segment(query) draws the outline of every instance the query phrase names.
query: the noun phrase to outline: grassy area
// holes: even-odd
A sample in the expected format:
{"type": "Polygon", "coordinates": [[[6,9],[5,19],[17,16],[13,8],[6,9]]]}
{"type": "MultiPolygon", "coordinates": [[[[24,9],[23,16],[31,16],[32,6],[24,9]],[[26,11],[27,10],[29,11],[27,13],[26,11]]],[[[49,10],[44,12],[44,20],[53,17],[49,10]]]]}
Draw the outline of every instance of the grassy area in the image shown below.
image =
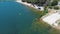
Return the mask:
{"type": "Polygon", "coordinates": [[[31,26],[28,30],[28,34],[60,34],[60,30],[55,29],[53,28],[49,25],[40,19],[41,14],[42,16],[46,14],[45,12],[40,11],[30,7],[29,9],[33,11],[36,15],[36,17],[33,21],[33,22],[31,26]],[[43,14],[44,12],[45,14],[43,14]]]}

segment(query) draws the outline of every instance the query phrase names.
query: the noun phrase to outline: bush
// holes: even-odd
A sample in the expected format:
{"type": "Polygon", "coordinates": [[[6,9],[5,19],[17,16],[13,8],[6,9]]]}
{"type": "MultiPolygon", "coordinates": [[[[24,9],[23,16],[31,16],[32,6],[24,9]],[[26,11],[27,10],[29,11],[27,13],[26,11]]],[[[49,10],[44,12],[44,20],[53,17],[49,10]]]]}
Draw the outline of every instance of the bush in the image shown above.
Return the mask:
{"type": "Polygon", "coordinates": [[[24,0],[22,0],[22,2],[27,2],[24,0]]]}
{"type": "Polygon", "coordinates": [[[52,9],[51,5],[49,8],[52,9]]]}
{"type": "Polygon", "coordinates": [[[58,4],[58,3],[59,2],[54,0],[51,4],[51,6],[54,6],[58,4]]]}
{"type": "Polygon", "coordinates": [[[54,7],[55,10],[58,10],[60,8],[58,7],[54,7]]]}
{"type": "Polygon", "coordinates": [[[51,2],[49,2],[45,5],[47,6],[51,6],[51,2]]]}

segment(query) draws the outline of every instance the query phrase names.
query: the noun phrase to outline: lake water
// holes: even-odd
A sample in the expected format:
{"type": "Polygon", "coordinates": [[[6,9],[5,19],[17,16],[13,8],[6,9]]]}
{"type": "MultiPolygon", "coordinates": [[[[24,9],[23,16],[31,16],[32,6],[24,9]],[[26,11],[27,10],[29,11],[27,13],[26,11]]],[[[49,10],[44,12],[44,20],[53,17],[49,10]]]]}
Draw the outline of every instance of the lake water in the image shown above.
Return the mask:
{"type": "Polygon", "coordinates": [[[25,30],[29,28],[31,26],[32,22],[35,17],[35,16],[32,11],[31,11],[25,6],[21,4],[14,2],[0,2],[0,34],[23,34],[25,30]]]}

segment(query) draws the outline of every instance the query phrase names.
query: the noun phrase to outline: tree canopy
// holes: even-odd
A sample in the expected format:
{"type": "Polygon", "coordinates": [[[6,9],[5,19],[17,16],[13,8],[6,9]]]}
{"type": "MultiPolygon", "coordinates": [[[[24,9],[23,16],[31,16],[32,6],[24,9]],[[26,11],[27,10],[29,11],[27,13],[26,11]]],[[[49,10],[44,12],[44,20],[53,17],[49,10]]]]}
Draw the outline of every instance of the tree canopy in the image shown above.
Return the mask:
{"type": "Polygon", "coordinates": [[[21,0],[24,2],[36,4],[39,6],[43,6],[45,4],[48,6],[53,6],[57,5],[57,4],[59,0],[54,0],[51,2],[50,3],[51,0],[21,0]]]}
{"type": "Polygon", "coordinates": [[[34,3],[32,4],[42,5],[46,3],[46,0],[22,0],[23,2],[34,3]]]}

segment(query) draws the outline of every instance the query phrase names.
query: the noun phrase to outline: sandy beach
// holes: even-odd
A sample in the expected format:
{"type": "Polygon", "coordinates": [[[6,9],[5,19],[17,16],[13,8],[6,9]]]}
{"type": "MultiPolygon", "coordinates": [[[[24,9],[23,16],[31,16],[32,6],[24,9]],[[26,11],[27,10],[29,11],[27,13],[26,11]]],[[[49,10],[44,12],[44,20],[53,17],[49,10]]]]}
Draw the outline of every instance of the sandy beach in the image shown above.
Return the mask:
{"type": "Polygon", "coordinates": [[[16,2],[20,3],[33,8],[38,10],[38,8],[42,8],[40,9],[41,11],[44,10],[44,7],[39,7],[36,5],[33,6],[31,3],[23,2],[21,1],[23,0],[16,0],[16,2]]]}
{"type": "Polygon", "coordinates": [[[36,8],[38,7],[34,7],[32,4],[25,2],[23,2],[20,0],[15,1],[25,5],[35,8],[36,8]]]}

